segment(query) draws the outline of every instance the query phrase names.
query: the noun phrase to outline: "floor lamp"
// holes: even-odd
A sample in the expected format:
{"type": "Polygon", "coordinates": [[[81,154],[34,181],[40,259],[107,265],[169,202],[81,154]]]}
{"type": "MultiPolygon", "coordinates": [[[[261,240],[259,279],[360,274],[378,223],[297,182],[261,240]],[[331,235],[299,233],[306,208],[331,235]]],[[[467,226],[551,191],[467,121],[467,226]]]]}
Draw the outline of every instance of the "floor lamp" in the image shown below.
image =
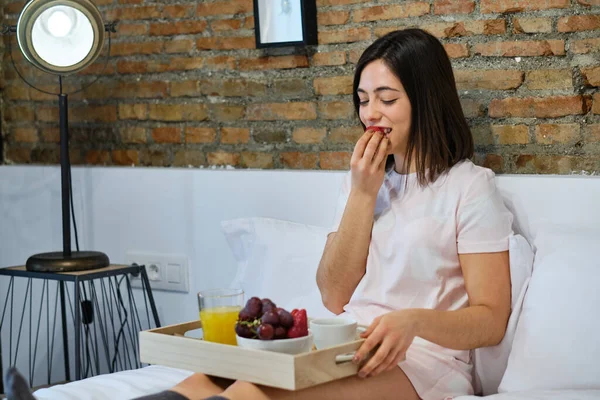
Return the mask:
{"type": "Polygon", "coordinates": [[[16,33],[19,48],[26,60],[41,70],[59,77],[59,93],[50,93],[37,88],[28,82],[19,71],[13,61],[13,65],[18,74],[28,85],[41,92],[58,95],[59,104],[60,150],[63,249],[59,251],[36,254],[29,257],[26,263],[26,270],[44,272],[62,272],[88,270],[109,266],[109,257],[102,252],[92,251],[71,251],[71,232],[70,209],[72,200],[71,169],[69,154],[68,109],[68,96],[63,90],[63,77],[82,70],[94,62],[100,54],[104,45],[105,32],[108,32],[109,53],[110,51],[110,33],[115,31],[115,24],[104,25],[101,15],[96,6],[89,0],[31,0],[24,7],[19,16],[16,26],[5,27],[3,33],[16,33]]]}

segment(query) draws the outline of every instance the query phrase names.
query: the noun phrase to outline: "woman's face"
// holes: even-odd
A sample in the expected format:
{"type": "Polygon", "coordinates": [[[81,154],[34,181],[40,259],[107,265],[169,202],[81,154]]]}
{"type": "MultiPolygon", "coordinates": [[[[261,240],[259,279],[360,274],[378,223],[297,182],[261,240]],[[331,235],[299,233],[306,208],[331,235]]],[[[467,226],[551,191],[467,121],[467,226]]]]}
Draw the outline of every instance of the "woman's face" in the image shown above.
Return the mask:
{"type": "Polygon", "coordinates": [[[359,116],[362,122],[367,128],[371,126],[379,126],[392,129],[388,135],[389,143],[388,154],[405,154],[411,123],[411,105],[408,97],[401,82],[384,63],[382,60],[375,60],[365,66],[361,74],[357,92],[360,101],[359,110],[359,116]]]}

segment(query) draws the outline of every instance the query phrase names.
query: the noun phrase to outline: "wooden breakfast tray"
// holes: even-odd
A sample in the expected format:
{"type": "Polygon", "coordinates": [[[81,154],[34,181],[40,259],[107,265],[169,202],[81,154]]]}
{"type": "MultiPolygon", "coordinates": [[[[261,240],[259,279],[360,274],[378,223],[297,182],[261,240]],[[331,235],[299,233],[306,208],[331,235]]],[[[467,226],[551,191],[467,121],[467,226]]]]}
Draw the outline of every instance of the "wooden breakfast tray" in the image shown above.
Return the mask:
{"type": "Polygon", "coordinates": [[[144,363],[161,365],[203,373],[224,378],[244,380],[258,384],[290,390],[298,390],[357,374],[358,365],[352,363],[350,354],[360,347],[364,339],[359,340],[331,348],[295,355],[243,348],[235,346],[208,342],[199,339],[183,336],[186,332],[202,328],[201,321],[194,321],[140,332],[140,360],[144,363]]]}

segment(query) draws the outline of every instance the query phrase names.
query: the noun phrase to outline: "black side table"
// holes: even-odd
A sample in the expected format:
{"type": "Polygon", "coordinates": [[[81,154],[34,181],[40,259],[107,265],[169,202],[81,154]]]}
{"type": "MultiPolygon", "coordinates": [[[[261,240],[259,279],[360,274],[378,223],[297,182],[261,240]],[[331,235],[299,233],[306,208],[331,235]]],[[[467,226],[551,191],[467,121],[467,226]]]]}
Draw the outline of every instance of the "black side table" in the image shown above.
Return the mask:
{"type": "Polygon", "coordinates": [[[27,271],[24,266],[0,268],[0,274],[9,277],[7,295],[0,297],[0,327],[0,393],[4,393],[2,361],[2,329],[8,329],[9,365],[24,371],[25,367],[16,365],[20,347],[29,346],[29,385],[33,386],[38,349],[45,347],[47,358],[47,385],[52,384],[51,377],[52,362],[59,311],[62,335],[65,381],[71,381],[69,349],[73,337],[75,380],[107,372],[113,372],[141,367],[138,355],[138,331],[161,326],[145,267],[135,265],[111,265],[105,268],[88,271],[53,273],[27,271]],[[142,293],[134,296],[129,275],[142,277],[142,293]],[[26,282],[14,278],[27,278],[24,292],[18,292],[26,282]],[[39,335],[43,320],[46,326],[46,332],[39,335]],[[28,334],[28,344],[22,336],[24,329],[28,334]],[[140,308],[136,302],[143,302],[146,307],[140,308]],[[14,318],[16,309],[21,316],[14,318]]]}

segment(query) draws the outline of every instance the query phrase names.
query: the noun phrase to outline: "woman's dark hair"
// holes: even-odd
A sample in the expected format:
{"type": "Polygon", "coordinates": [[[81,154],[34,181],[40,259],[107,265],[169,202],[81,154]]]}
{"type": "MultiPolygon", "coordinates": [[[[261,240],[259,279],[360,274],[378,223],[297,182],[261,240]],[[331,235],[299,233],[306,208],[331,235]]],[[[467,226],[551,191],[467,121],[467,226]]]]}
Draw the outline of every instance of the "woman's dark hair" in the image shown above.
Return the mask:
{"type": "MultiPolygon", "coordinates": [[[[473,157],[474,145],[472,136],[461,107],[450,61],[443,46],[434,36],[420,29],[408,29],[391,32],[378,39],[365,50],[357,63],[353,86],[353,100],[355,109],[358,115],[360,102],[357,92],[361,74],[366,65],[380,59],[402,83],[409,99],[412,110],[405,165],[410,167],[414,151],[418,182],[423,185],[433,182],[442,174],[460,161],[473,157]]],[[[395,161],[391,154],[386,161],[386,169],[391,168],[395,161]]]]}

